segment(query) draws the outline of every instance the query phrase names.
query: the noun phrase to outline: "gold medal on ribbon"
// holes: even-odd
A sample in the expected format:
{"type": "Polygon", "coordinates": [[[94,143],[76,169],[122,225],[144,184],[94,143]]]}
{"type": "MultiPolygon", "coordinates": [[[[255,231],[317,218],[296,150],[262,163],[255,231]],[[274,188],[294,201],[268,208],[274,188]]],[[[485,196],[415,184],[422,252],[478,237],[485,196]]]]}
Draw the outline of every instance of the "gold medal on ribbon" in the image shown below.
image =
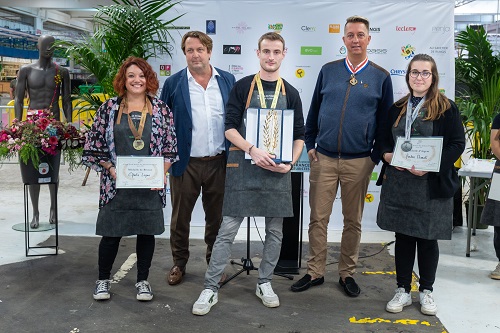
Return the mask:
{"type": "MultiPolygon", "coordinates": [[[[134,141],[132,143],[133,148],[139,151],[143,149],[145,145],[144,141],[142,139],[142,134],[144,129],[146,118],[147,112],[148,114],[147,104],[147,100],[146,98],[144,106],[141,112],[141,116],[138,128],[135,127],[131,118],[130,113],[129,111],[127,114],[129,127],[134,137],[134,141]]],[[[125,103],[128,112],[128,107],[126,104],[126,100],[125,103]]]]}
{"type": "Polygon", "coordinates": [[[141,139],[137,139],[133,141],[133,148],[137,150],[142,150],[144,148],[145,144],[143,140],[141,139]]]}
{"type": "Polygon", "coordinates": [[[351,74],[351,77],[349,81],[352,86],[356,85],[358,82],[354,75],[355,74],[351,74]]]}

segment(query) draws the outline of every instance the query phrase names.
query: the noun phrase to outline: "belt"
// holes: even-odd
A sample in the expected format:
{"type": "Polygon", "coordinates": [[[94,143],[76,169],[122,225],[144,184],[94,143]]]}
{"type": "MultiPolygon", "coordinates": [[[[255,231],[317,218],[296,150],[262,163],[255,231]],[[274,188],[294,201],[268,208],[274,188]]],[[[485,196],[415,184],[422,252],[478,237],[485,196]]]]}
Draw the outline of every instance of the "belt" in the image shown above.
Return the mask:
{"type": "Polygon", "coordinates": [[[213,156],[195,157],[191,157],[189,158],[195,160],[200,161],[209,161],[221,158],[225,156],[225,152],[222,152],[218,154],[213,156]]]}

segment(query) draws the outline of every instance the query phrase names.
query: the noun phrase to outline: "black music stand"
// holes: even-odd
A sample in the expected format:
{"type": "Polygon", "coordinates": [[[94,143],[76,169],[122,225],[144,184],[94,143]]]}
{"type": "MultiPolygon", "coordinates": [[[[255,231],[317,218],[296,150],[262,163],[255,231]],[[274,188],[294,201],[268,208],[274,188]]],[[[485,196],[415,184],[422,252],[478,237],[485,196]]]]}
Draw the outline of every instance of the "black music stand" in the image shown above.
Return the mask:
{"type": "MultiPolygon", "coordinates": [[[[247,251],[246,258],[242,257],[241,259],[241,263],[236,262],[233,260],[230,261],[231,264],[236,265],[242,266],[242,269],[230,276],[226,280],[219,284],[220,288],[236,277],[242,273],[246,271],[248,276],[252,270],[258,270],[258,268],[253,265],[250,254],[250,217],[247,217],[247,251]]],[[[293,280],[293,277],[287,274],[284,274],[275,272],[272,274],[288,278],[289,280],[293,280]]]]}

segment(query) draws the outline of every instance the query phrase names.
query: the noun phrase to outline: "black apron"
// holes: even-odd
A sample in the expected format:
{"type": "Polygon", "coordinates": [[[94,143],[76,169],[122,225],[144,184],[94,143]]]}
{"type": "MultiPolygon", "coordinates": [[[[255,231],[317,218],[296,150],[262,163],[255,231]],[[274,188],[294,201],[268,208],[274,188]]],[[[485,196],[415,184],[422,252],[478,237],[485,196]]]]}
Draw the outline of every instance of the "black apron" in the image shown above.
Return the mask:
{"type": "MultiPolygon", "coordinates": [[[[96,231],[97,235],[113,237],[117,237],[143,234],[146,235],[158,235],[164,232],[164,222],[162,202],[161,196],[155,191],[148,189],[117,189],[116,195],[110,202],[100,209],[97,220],[96,231]]],[[[114,129],[114,140],[117,155],[130,156],[146,156],[150,155],[150,144],[151,138],[152,118],[148,113],[147,116],[142,137],[145,144],[141,150],[134,149],[132,145],[134,138],[128,124],[127,115],[123,114],[121,118],[120,124],[115,124],[114,129]]],[[[140,112],[132,112],[134,124],[137,128],[138,120],[136,116],[140,112]]]]}
{"type": "MultiPolygon", "coordinates": [[[[223,207],[223,216],[246,217],[254,216],[269,217],[289,217],[293,216],[293,212],[291,192],[291,177],[290,173],[283,174],[263,169],[256,165],[245,159],[245,152],[232,145],[229,152],[226,173],[225,191],[223,207]]],[[[243,120],[238,131],[244,139],[246,135],[246,126],[247,108],[261,108],[257,86],[252,93],[251,99],[244,111],[243,120]]],[[[280,92],[277,103],[276,109],[287,109],[287,103],[286,96],[280,92]]],[[[270,105],[275,89],[270,90],[265,87],[264,91],[266,98],[267,104],[270,105]]]]}

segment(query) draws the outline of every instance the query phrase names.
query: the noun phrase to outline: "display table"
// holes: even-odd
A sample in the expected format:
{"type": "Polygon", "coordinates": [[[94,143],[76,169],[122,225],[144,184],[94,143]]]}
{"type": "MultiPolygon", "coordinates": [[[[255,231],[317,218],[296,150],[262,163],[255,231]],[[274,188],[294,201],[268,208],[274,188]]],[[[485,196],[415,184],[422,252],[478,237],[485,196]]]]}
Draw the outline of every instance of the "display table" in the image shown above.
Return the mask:
{"type": "Polygon", "coordinates": [[[467,238],[466,257],[470,257],[471,236],[476,234],[477,217],[478,195],[479,191],[485,187],[490,181],[494,168],[495,160],[476,159],[472,159],[458,171],[459,176],[464,177],[469,177],[470,182],[469,197],[469,206],[467,220],[467,238]]]}
{"type": "MultiPolygon", "coordinates": [[[[55,192],[55,222],[54,226],[55,232],[55,242],[53,245],[37,246],[30,246],[30,233],[34,231],[30,228],[29,213],[29,201],[28,197],[29,195],[29,184],[24,184],[24,209],[25,219],[24,223],[25,241],[25,253],[26,257],[35,256],[58,255],[58,212],[57,193],[58,189],[56,183],[55,192]],[[38,252],[34,253],[29,252],[34,249],[47,249],[52,250],[48,253],[42,253],[38,252]],[[54,252],[51,251],[54,250],[54,252]]],[[[46,185],[53,184],[55,183],[46,183],[46,185]]],[[[39,185],[45,185],[44,183],[39,185]]]]}

